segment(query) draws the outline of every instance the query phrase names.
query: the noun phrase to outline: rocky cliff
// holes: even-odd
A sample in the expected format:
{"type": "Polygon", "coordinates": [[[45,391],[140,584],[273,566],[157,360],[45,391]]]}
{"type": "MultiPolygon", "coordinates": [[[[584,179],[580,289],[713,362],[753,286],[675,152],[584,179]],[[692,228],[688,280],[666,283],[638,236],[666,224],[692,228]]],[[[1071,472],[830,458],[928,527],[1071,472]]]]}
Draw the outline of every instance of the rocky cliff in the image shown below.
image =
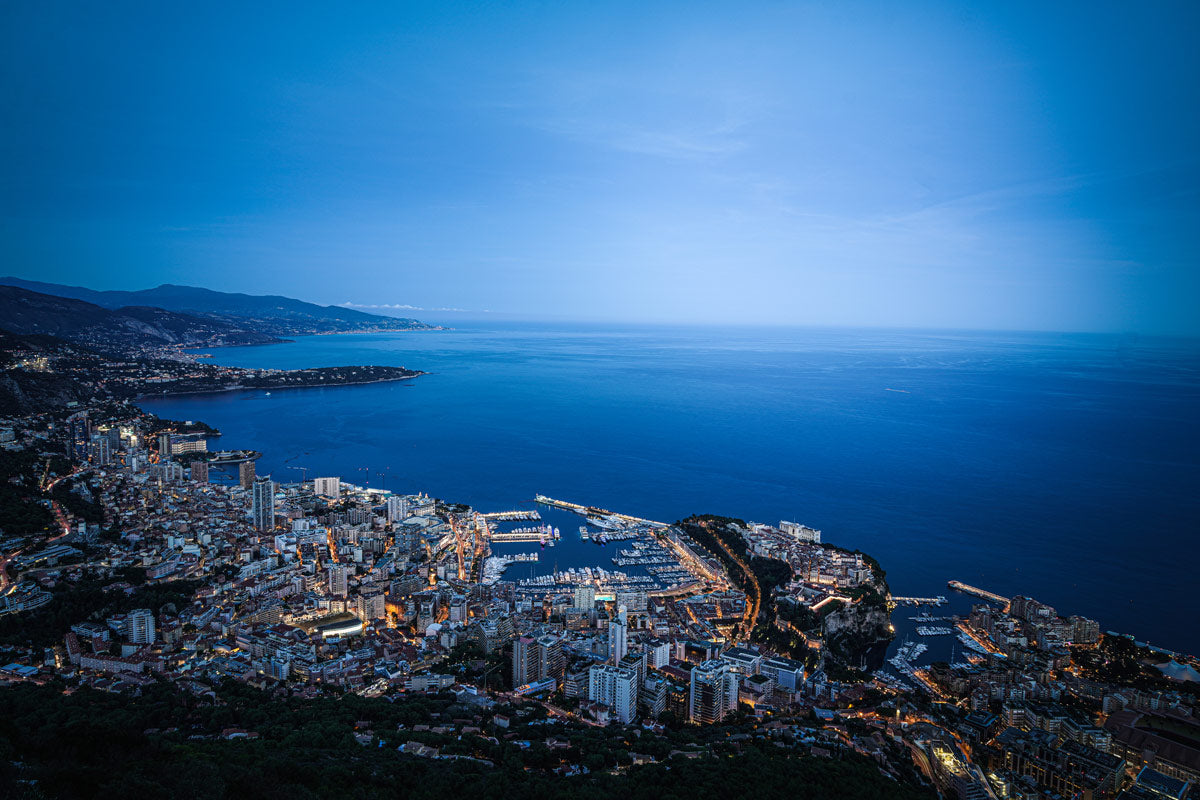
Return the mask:
{"type": "Polygon", "coordinates": [[[882,664],[884,650],[894,636],[886,600],[888,593],[887,585],[881,580],[857,592],[856,602],[845,605],[830,613],[823,620],[823,631],[827,656],[835,659],[843,665],[857,669],[874,669],[882,664]]]}

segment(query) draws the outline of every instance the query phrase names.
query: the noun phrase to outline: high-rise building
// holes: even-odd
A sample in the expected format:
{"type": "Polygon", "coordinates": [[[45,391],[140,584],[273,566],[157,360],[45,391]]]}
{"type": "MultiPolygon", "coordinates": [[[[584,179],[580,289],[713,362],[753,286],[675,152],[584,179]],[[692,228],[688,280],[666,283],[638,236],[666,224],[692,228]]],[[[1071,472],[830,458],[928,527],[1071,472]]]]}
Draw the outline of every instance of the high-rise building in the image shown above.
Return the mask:
{"type": "Polygon", "coordinates": [[[1072,633],[1071,635],[1073,643],[1078,644],[1094,644],[1099,641],[1100,631],[1098,622],[1090,619],[1079,616],[1073,616],[1068,619],[1071,624],[1072,633]]]}
{"type": "Polygon", "coordinates": [[[160,462],[170,459],[172,453],[171,442],[171,434],[167,432],[157,434],[157,448],[160,462]]]}
{"type": "Polygon", "coordinates": [[[452,596],[448,604],[448,622],[466,622],[468,614],[468,602],[466,596],[456,594],[452,596]]]}
{"type": "Polygon", "coordinates": [[[364,622],[368,622],[386,617],[385,593],[380,589],[364,591],[358,597],[356,603],[359,618],[364,622]]]}
{"type": "Polygon", "coordinates": [[[647,657],[645,652],[634,651],[626,654],[620,661],[619,666],[624,668],[631,669],[636,673],[638,687],[642,685],[646,677],[647,669],[647,657]]]}
{"type": "Polygon", "coordinates": [[[98,466],[104,466],[110,463],[111,457],[110,441],[107,436],[94,435],[90,444],[89,460],[94,464],[98,466]]]}
{"type": "Polygon", "coordinates": [[[616,602],[618,606],[623,607],[628,611],[646,611],[648,607],[648,594],[644,591],[620,591],[616,593],[616,602]]]}
{"type": "Polygon", "coordinates": [[[252,515],[254,527],[259,530],[272,530],[275,526],[274,485],[269,475],[255,478],[252,488],[252,515]]]}
{"type": "Polygon", "coordinates": [[[71,442],[67,454],[79,459],[87,458],[91,434],[91,428],[90,421],[86,413],[80,412],[68,418],[69,431],[71,442]]]}
{"type": "Polygon", "coordinates": [[[573,608],[579,610],[590,611],[594,610],[596,590],[594,586],[582,584],[576,587],[574,593],[574,601],[573,608]]]}
{"type": "Polygon", "coordinates": [[[517,688],[537,680],[538,664],[536,638],[529,636],[520,636],[514,641],[512,659],[512,687],[517,688]]]}
{"type": "Polygon", "coordinates": [[[553,679],[560,684],[564,678],[566,661],[562,647],[563,639],[550,633],[539,637],[522,636],[515,639],[513,651],[512,674],[514,688],[546,679],[553,679]]]}
{"type": "Polygon", "coordinates": [[[314,479],[314,494],[335,499],[340,496],[340,478],[336,477],[323,477],[314,479]]]}
{"type": "Polygon", "coordinates": [[[640,693],[640,701],[647,708],[648,716],[655,719],[662,714],[665,709],[667,696],[667,681],[661,677],[649,677],[644,680],[640,693]]]}
{"type": "Polygon", "coordinates": [[[693,668],[690,678],[689,707],[689,721],[699,724],[712,724],[720,721],[737,708],[738,696],[738,678],[732,671],[728,663],[717,659],[705,661],[693,668]]]}
{"type": "Polygon", "coordinates": [[[152,465],[151,473],[152,477],[160,479],[163,483],[175,483],[183,480],[184,472],[182,465],[177,462],[167,461],[152,465]]]}
{"type": "Polygon", "coordinates": [[[538,661],[538,675],[537,680],[554,679],[560,686],[565,676],[566,659],[563,650],[563,638],[550,634],[541,636],[537,639],[538,661]]]}
{"type": "Polygon", "coordinates": [[[193,482],[200,483],[207,483],[209,479],[208,469],[208,465],[207,461],[201,460],[196,460],[191,463],[191,478],[193,482]]]}
{"type": "Polygon", "coordinates": [[[393,495],[388,498],[386,502],[387,517],[389,522],[395,523],[407,518],[408,514],[408,507],[407,498],[399,495],[393,495]]]}
{"type": "Polygon", "coordinates": [[[129,612],[127,620],[129,641],[135,644],[152,644],[155,640],[155,620],[151,611],[147,609],[137,609],[129,612]]]}
{"type": "Polygon", "coordinates": [[[250,460],[239,463],[239,483],[242,489],[250,489],[254,483],[256,472],[255,467],[255,463],[250,460]]]}
{"type": "Polygon", "coordinates": [[[617,619],[610,621],[608,636],[609,661],[613,666],[618,665],[627,652],[627,646],[628,628],[626,616],[626,610],[623,606],[619,608],[617,619]]]}
{"type": "Polygon", "coordinates": [[[623,724],[628,724],[634,721],[636,717],[639,689],[636,672],[631,669],[605,664],[592,666],[589,670],[589,679],[588,698],[594,702],[598,702],[608,706],[612,714],[623,724]]]}
{"type": "Polygon", "coordinates": [[[329,594],[340,597],[347,597],[349,592],[349,567],[338,564],[333,564],[328,569],[328,576],[329,594]]]}
{"type": "Polygon", "coordinates": [[[647,655],[648,666],[656,669],[670,664],[671,650],[670,642],[654,638],[645,643],[645,651],[647,655]]]}

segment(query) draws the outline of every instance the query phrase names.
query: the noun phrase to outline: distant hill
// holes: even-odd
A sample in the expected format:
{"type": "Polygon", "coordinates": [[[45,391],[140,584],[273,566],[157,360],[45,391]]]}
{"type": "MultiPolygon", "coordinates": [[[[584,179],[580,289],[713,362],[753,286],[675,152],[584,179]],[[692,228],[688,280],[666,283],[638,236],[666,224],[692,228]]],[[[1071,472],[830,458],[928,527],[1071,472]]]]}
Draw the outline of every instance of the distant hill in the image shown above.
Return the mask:
{"type": "Polygon", "coordinates": [[[153,307],[133,306],[110,309],[85,301],[46,294],[12,286],[0,285],[0,328],[21,335],[39,334],[52,336],[102,351],[127,353],[178,345],[198,347],[273,343],[281,341],[277,337],[215,318],[184,314],[153,307]]]}
{"type": "Polygon", "coordinates": [[[275,336],[283,336],[338,332],[428,329],[432,327],[415,319],[387,317],[335,306],[322,306],[281,296],[263,296],[221,292],[202,288],[165,284],[152,289],[133,291],[101,291],[1,276],[0,285],[14,286],[40,293],[79,300],[110,309],[134,306],[153,307],[196,316],[213,318],[240,327],[275,336]]]}
{"type": "Polygon", "coordinates": [[[79,352],[71,344],[51,336],[37,334],[24,336],[0,329],[0,416],[12,416],[37,412],[64,406],[69,402],[84,403],[92,396],[92,387],[70,375],[53,373],[40,368],[37,359],[79,352]]]}

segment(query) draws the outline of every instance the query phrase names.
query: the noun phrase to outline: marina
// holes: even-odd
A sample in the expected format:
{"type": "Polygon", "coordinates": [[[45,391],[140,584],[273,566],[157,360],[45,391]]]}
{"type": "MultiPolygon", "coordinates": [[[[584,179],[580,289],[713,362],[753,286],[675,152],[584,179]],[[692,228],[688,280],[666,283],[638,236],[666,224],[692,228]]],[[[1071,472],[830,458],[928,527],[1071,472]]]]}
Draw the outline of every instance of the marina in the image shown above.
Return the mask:
{"type": "Polygon", "coordinates": [[[535,509],[530,509],[526,510],[515,510],[499,512],[485,513],[480,515],[486,520],[493,522],[524,521],[540,521],[542,518],[541,514],[535,509]]]}
{"type": "Polygon", "coordinates": [[[504,573],[511,564],[536,562],[540,559],[537,552],[530,553],[520,553],[509,556],[492,556],[486,559],[484,563],[481,581],[484,585],[493,585],[500,580],[504,573]]]}
{"type": "Polygon", "coordinates": [[[553,545],[555,541],[561,538],[561,534],[558,528],[554,528],[549,525],[520,527],[506,532],[497,531],[490,534],[490,539],[494,542],[538,542],[544,545],[548,544],[553,545]]]}
{"type": "Polygon", "coordinates": [[[918,642],[914,643],[906,640],[900,647],[897,653],[887,661],[901,674],[918,685],[921,683],[915,674],[916,668],[913,663],[918,658],[928,649],[926,644],[918,642]]]}
{"type": "Polygon", "coordinates": [[[970,636],[964,632],[958,632],[958,641],[966,648],[972,652],[984,656],[989,654],[988,650],[979,644],[970,636]]]}
{"type": "Polygon", "coordinates": [[[544,504],[540,511],[541,523],[501,525],[495,521],[489,523],[488,543],[493,555],[510,559],[505,562],[494,562],[487,576],[494,581],[512,581],[521,594],[545,595],[571,591],[578,585],[597,585],[602,593],[617,589],[669,594],[693,592],[699,584],[697,573],[682,562],[685,557],[664,531],[645,521],[604,510],[578,507],[584,511],[552,504],[544,504]],[[553,559],[542,557],[541,563],[517,564],[523,568],[512,570],[513,558],[531,550],[537,552],[546,547],[555,547],[553,559]],[[611,528],[591,525],[592,519],[605,519],[611,528]],[[578,530],[579,536],[561,537],[562,530],[578,530]],[[608,552],[587,545],[603,546],[615,544],[608,552]]]}
{"type": "Polygon", "coordinates": [[[918,626],[916,630],[919,636],[935,636],[950,635],[956,632],[953,628],[941,626],[918,626]]]}

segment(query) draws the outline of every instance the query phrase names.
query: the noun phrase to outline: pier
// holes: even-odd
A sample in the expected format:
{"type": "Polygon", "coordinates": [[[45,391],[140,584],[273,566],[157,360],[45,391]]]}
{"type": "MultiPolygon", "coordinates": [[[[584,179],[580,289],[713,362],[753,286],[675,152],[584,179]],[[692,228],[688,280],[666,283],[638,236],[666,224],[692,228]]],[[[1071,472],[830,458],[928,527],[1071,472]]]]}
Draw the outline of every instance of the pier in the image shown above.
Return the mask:
{"type": "Polygon", "coordinates": [[[947,583],[949,588],[967,594],[979,597],[1008,606],[1010,602],[1009,598],[975,587],[956,580],[952,580],[947,583]]]}
{"type": "Polygon", "coordinates": [[[534,498],[537,503],[570,511],[586,517],[590,515],[614,518],[628,524],[635,525],[644,525],[659,528],[670,527],[665,523],[646,519],[624,514],[613,512],[607,510],[556,499],[539,494],[538,493],[534,498]]]}
{"type": "Polygon", "coordinates": [[[539,512],[535,509],[527,510],[515,510],[480,514],[484,519],[493,522],[520,521],[530,520],[539,522],[542,518],[539,512]]]}
{"type": "Polygon", "coordinates": [[[530,542],[551,541],[552,537],[542,531],[528,532],[525,531],[504,533],[500,532],[494,533],[489,537],[492,542],[501,543],[530,542]]]}
{"type": "Polygon", "coordinates": [[[212,458],[208,460],[209,465],[218,467],[227,465],[238,464],[249,461],[257,461],[262,455],[260,452],[251,450],[235,450],[231,451],[218,451],[214,453],[212,458]]]}
{"type": "Polygon", "coordinates": [[[945,596],[929,597],[914,597],[892,596],[891,601],[897,605],[913,606],[930,605],[938,607],[949,602],[945,596]]]}

